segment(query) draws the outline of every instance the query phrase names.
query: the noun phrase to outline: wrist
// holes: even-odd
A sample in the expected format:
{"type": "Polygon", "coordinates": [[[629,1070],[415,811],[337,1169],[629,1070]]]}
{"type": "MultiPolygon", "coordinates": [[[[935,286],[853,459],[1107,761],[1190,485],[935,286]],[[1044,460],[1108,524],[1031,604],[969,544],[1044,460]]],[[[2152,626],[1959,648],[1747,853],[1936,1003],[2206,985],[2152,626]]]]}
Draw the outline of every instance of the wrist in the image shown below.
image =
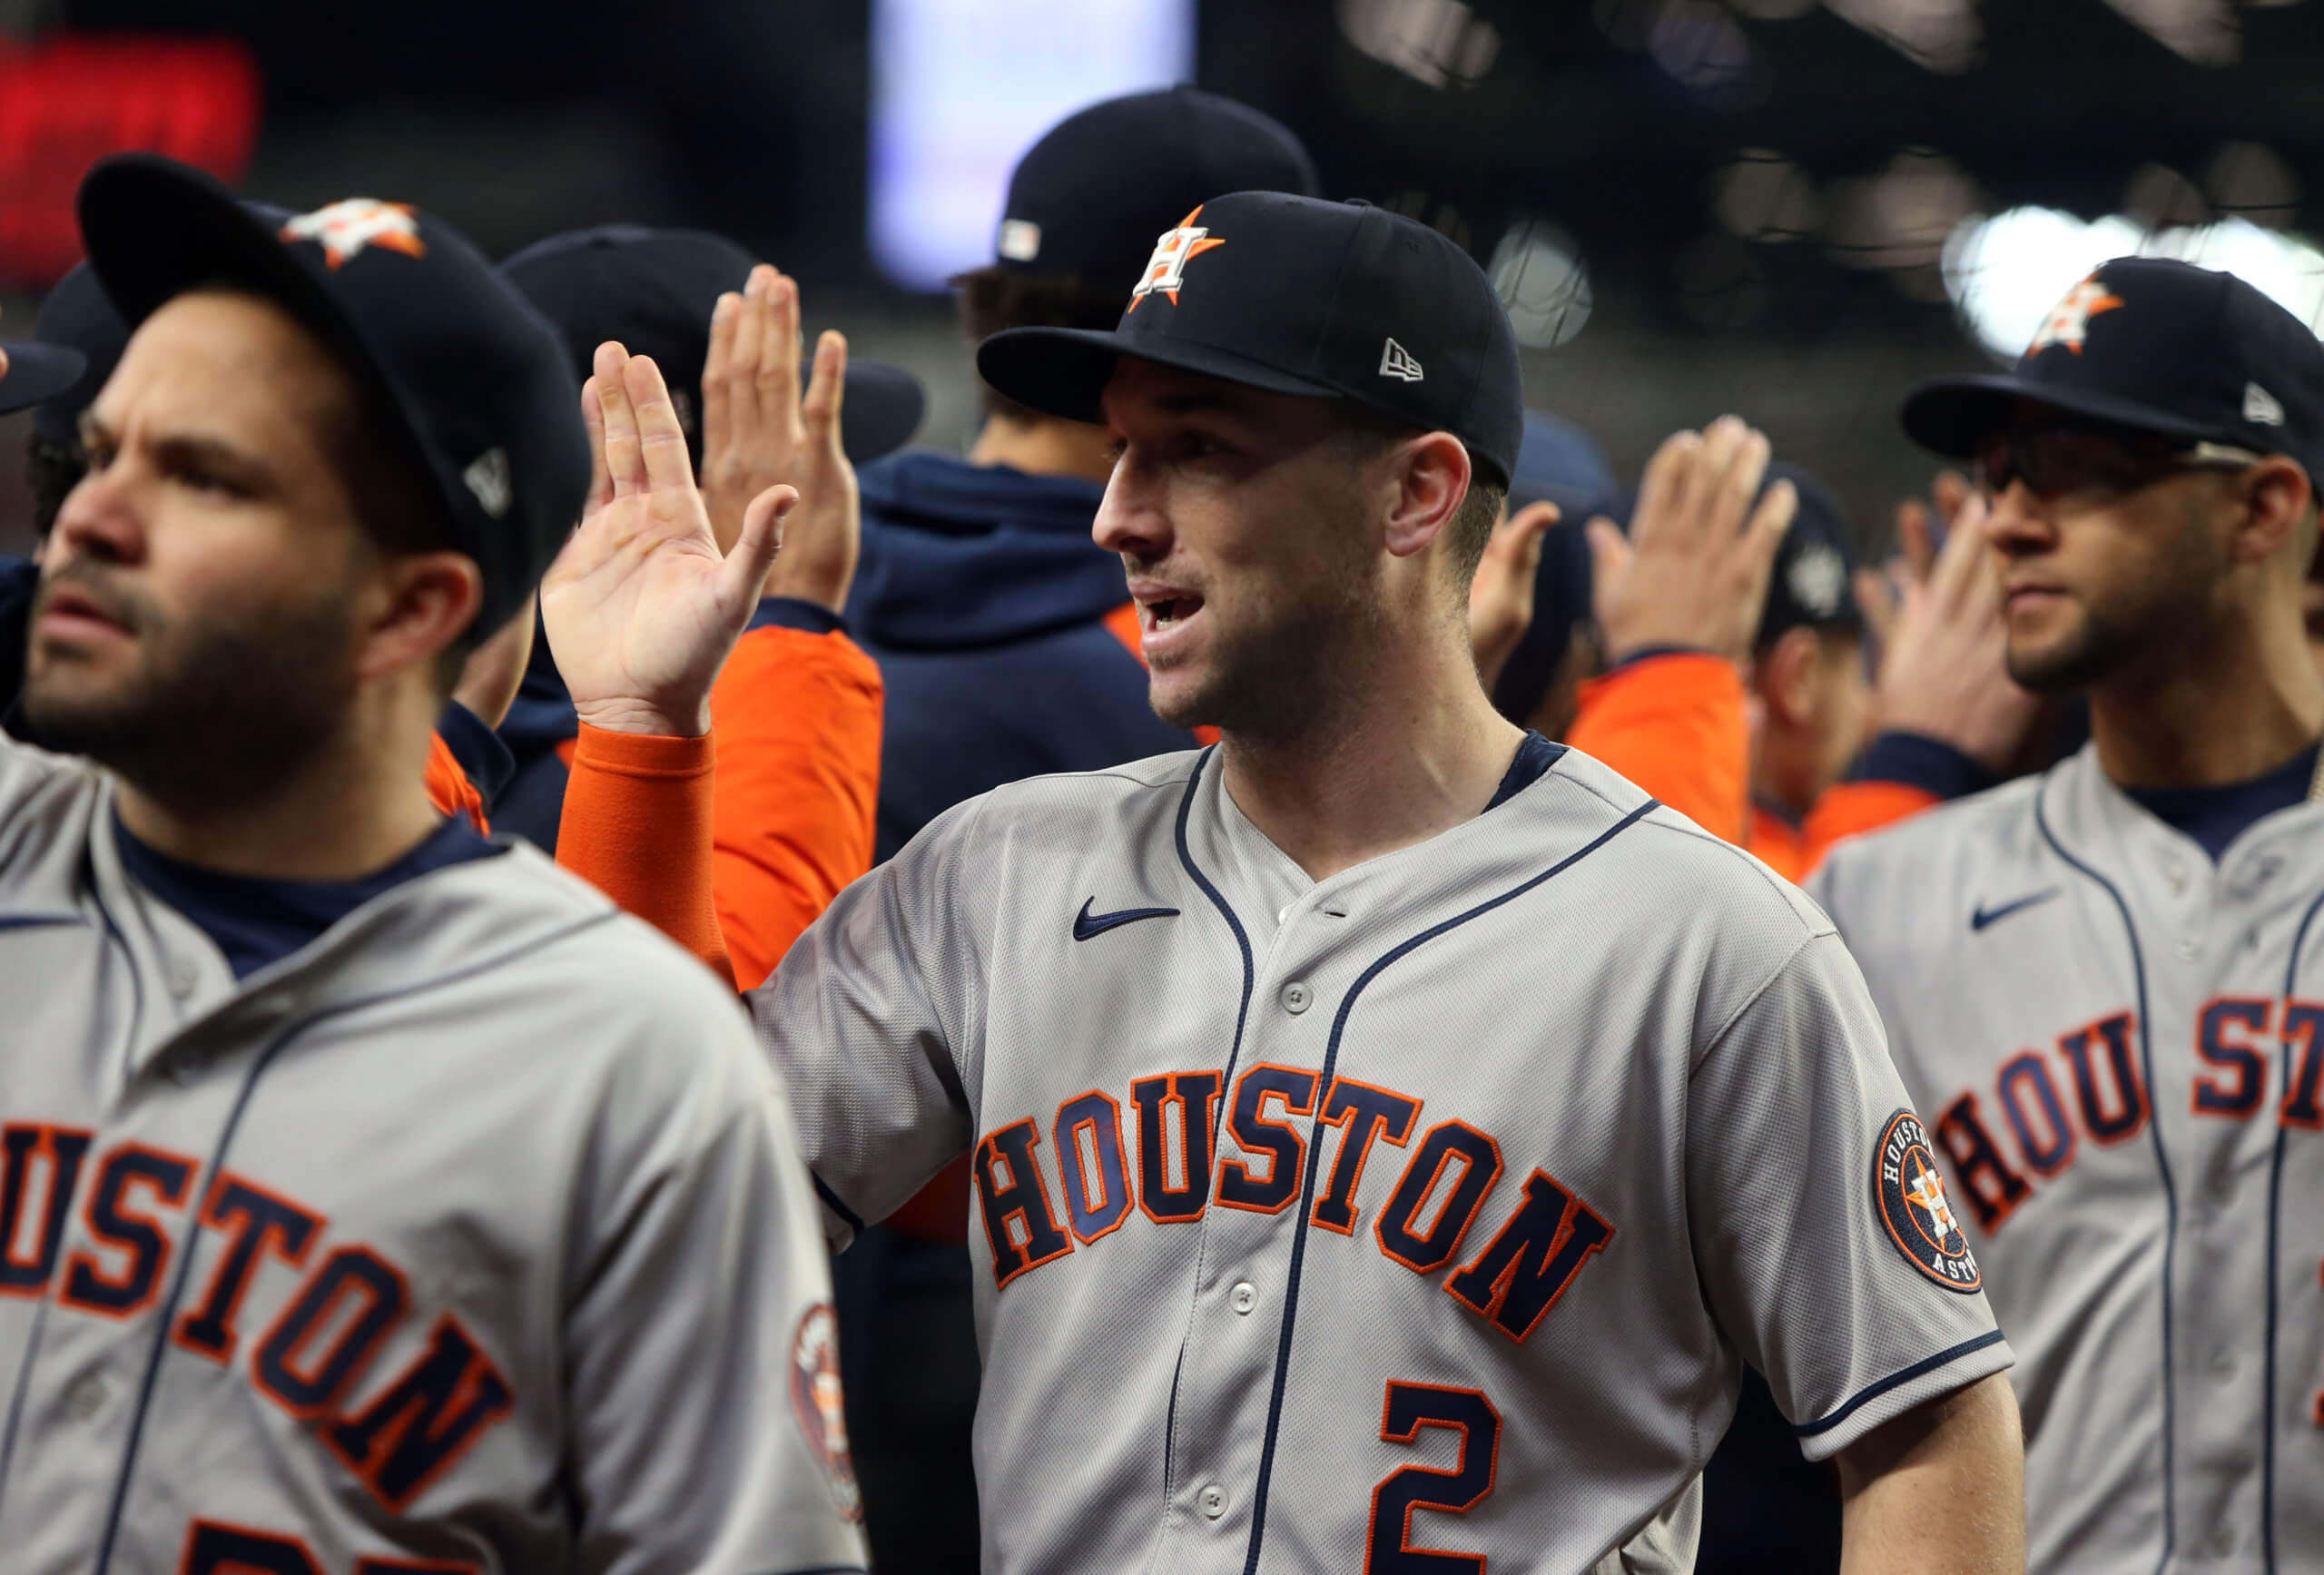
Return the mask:
{"type": "Polygon", "coordinates": [[[695,706],[668,707],[630,698],[612,698],[575,703],[576,715],[582,724],[603,732],[666,737],[703,737],[711,732],[710,708],[706,698],[695,706]]]}

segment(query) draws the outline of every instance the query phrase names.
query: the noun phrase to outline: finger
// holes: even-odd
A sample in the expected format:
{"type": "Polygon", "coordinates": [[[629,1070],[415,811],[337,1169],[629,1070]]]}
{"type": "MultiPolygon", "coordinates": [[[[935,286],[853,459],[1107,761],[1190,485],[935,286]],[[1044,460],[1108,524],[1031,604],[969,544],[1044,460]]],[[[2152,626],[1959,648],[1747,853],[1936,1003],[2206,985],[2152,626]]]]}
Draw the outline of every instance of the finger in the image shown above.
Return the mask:
{"type": "Polygon", "coordinates": [[[613,498],[613,490],[605,454],[605,420],[596,377],[592,375],[584,384],[581,398],[582,415],[589,440],[591,454],[591,477],[585,505],[585,514],[594,514],[606,506],[613,498]]]}
{"type": "Polygon", "coordinates": [[[773,567],[782,546],[782,522],[799,499],[797,490],[786,485],[775,486],[759,494],[746,507],[742,533],[721,568],[721,600],[730,608],[746,608],[757,603],[766,578],[773,567]]]}
{"type": "Polygon", "coordinates": [[[1585,529],[1592,563],[1592,614],[1602,625],[1610,596],[1626,574],[1636,554],[1633,546],[1612,520],[1602,516],[1591,518],[1585,529]]]}
{"type": "MultiPolygon", "coordinates": [[[[1777,553],[1797,514],[1798,497],[1796,487],[1787,479],[1782,479],[1767,487],[1752,514],[1741,545],[1742,557],[1753,586],[1762,592],[1777,553]]],[[[1755,608],[1760,604],[1756,595],[1751,604],[1755,608]]]]}
{"type": "Polygon", "coordinates": [[[1769,487],[1763,497],[1762,487],[1771,456],[1771,447],[1763,434],[1748,429],[1737,442],[1709,502],[1705,526],[1709,543],[1716,547],[1735,541],[1739,531],[1748,536],[1754,532],[1775,489],[1769,487]],[[1755,513],[1755,499],[1760,507],[1755,513]]]}
{"type": "Polygon", "coordinates": [[[1911,499],[1898,505],[1896,513],[1896,525],[1898,546],[1898,564],[1908,583],[1924,583],[1934,555],[1929,506],[1920,500],[1911,499]]]}
{"type": "Polygon", "coordinates": [[[828,444],[834,452],[843,452],[841,433],[848,348],[844,336],[835,330],[827,330],[819,337],[811,379],[803,406],[803,417],[808,436],[816,441],[828,444]]]}
{"type": "Polygon", "coordinates": [[[728,383],[734,360],[735,345],[743,314],[743,299],[738,292],[722,292],[714,307],[702,381],[702,432],[705,457],[713,448],[723,448],[731,431],[732,400],[728,383]]]}
{"type": "Polygon", "coordinates": [[[1642,477],[1639,497],[1632,515],[1632,528],[1638,535],[1636,545],[1644,545],[1656,538],[1673,517],[1679,497],[1689,484],[1702,445],[1702,436],[1689,429],[1667,437],[1648,463],[1642,477]]]}
{"type": "Polygon", "coordinates": [[[1986,547],[1982,528],[1984,515],[1981,501],[1965,500],[1953,517],[1947,535],[1938,550],[1929,584],[1939,605],[1950,615],[1958,612],[1974,585],[1977,567],[1986,547]]]}
{"type": "Polygon", "coordinates": [[[631,358],[619,343],[609,341],[599,346],[594,368],[605,437],[605,458],[614,497],[626,497],[644,490],[648,484],[635,414],[625,385],[625,370],[631,358]]]}
{"type": "Polygon", "coordinates": [[[1512,569],[1524,591],[1530,615],[1531,595],[1549,530],[1558,523],[1562,514],[1556,504],[1544,501],[1528,506],[1511,519],[1505,528],[1512,543],[1512,569]]]}
{"type": "Polygon", "coordinates": [[[800,406],[800,308],[796,282],[769,268],[768,335],[762,346],[757,371],[758,393],[763,414],[786,421],[800,406]]]}
{"type": "Polygon", "coordinates": [[[625,371],[627,392],[635,411],[644,466],[650,487],[657,492],[691,493],[694,488],[691,458],[675,406],[657,366],[650,357],[637,356],[630,359],[625,371]]]}
{"type": "Polygon", "coordinates": [[[1932,495],[1935,502],[1939,517],[1949,530],[1964,505],[1975,493],[1968,479],[1959,472],[1948,469],[1938,474],[1932,484],[1932,495]]]}
{"type": "Polygon", "coordinates": [[[768,293],[773,271],[763,264],[753,268],[743,290],[735,345],[727,379],[731,417],[738,441],[754,440],[771,413],[760,393],[759,372],[772,329],[768,293]]]}
{"type": "Polygon", "coordinates": [[[1885,650],[1889,643],[1895,622],[1896,607],[1896,593],[1886,576],[1878,569],[1865,567],[1856,570],[1851,579],[1854,597],[1877,647],[1885,650]]]}

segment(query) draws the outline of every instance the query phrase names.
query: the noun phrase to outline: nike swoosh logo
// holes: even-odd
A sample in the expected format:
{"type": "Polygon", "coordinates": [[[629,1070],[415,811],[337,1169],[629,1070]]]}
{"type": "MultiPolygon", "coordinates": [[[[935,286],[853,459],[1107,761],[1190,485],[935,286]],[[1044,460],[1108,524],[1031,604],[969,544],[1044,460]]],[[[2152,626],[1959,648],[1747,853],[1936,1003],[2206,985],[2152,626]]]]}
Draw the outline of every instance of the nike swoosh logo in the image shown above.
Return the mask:
{"type": "Polygon", "coordinates": [[[1980,931],[1995,922],[2023,910],[2050,900],[2061,894],[2061,888],[2053,888],[1989,909],[1980,903],[1973,911],[1969,923],[1973,931],[1980,931]]]}
{"type": "Polygon", "coordinates": [[[1085,941],[1111,930],[1148,919],[1178,916],[1180,911],[1174,908],[1149,908],[1125,910],[1101,914],[1091,913],[1094,897],[1086,902],[1073,922],[1072,936],[1075,941],[1085,941]]]}

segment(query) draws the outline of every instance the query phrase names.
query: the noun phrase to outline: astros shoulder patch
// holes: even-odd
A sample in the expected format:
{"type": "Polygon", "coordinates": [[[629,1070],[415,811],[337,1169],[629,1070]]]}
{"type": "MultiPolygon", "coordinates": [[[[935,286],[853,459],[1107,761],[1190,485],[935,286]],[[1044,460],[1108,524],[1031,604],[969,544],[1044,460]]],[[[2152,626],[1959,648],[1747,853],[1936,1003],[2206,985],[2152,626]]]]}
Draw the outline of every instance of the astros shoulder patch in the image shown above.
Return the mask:
{"type": "Polygon", "coordinates": [[[1928,1133],[1911,1109],[1899,1109],[1886,1121],[1875,1154],[1872,1184],[1875,1208],[1884,1228],[1899,1251],[1925,1275],[1948,1290],[1967,1294],[1982,1288],[1981,1272],[1966,1238],[1951,1210],[1928,1133]]]}

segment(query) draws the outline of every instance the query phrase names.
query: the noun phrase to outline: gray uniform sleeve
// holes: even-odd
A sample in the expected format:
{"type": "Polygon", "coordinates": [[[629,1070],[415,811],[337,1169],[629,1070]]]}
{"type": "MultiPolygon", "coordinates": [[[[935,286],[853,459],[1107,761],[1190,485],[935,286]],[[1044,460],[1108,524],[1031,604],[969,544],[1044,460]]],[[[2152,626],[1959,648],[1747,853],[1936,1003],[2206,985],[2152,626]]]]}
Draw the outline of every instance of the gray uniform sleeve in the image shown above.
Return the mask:
{"type": "Polygon", "coordinates": [[[939,817],[891,860],[848,887],[787,953],[772,979],[748,998],[759,1037],[791,1092],[803,1146],[834,1248],[892,1212],[972,1142],[973,1070],[982,1029],[985,944],[998,871],[982,866],[976,838],[981,800],[973,800],[939,817]]]}
{"type": "Polygon", "coordinates": [[[730,1002],[704,975],[699,991],[665,991],[655,1007],[654,1053],[626,1061],[584,1161],[566,1286],[566,1356],[568,1442],[580,1519],[577,1568],[615,1575],[743,1575],[866,1568],[855,1480],[847,1454],[829,1272],[809,1179],[795,1150],[785,1095],[730,1002]]]}
{"type": "Polygon", "coordinates": [[[1827,930],[1811,936],[1713,1039],[1690,1078],[1687,1167],[1689,1207],[1699,1273],[1717,1319],[1748,1361],[1763,1372],[1809,1458],[1825,1459],[1903,1412],[2011,1365],[2012,1358],[1977,1282],[1965,1235],[1945,1230],[1944,1196],[1860,972],[1838,939],[1827,930]]]}

